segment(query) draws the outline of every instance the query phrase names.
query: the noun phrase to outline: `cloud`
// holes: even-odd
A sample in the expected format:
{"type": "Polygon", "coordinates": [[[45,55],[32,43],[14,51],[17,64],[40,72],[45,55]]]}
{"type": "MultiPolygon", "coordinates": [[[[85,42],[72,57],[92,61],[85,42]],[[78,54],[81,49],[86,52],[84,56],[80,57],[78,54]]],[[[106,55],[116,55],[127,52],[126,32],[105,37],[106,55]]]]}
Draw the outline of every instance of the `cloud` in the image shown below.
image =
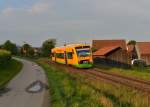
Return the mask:
{"type": "Polygon", "coordinates": [[[49,13],[53,11],[52,4],[52,2],[47,0],[38,0],[38,1],[29,6],[23,7],[25,6],[21,7],[22,6],[18,7],[12,7],[14,6],[10,7],[5,7],[5,8],[1,10],[1,14],[8,16],[11,15],[15,14],[18,15],[23,13],[25,15],[39,15],[45,13],[49,13]]]}
{"type": "Polygon", "coordinates": [[[20,41],[29,41],[35,45],[40,45],[39,41],[49,38],[54,38],[55,37],[60,40],[59,43],[65,41],[79,41],[83,38],[88,38],[92,39],[97,38],[101,39],[102,38],[107,38],[109,39],[114,38],[141,39],[150,39],[150,35],[149,31],[150,25],[150,16],[149,12],[150,8],[149,5],[150,1],[144,0],[141,1],[139,0],[85,0],[35,0],[35,2],[29,5],[16,7],[14,6],[7,7],[1,10],[0,19],[0,36],[1,40],[0,41],[8,39],[12,39],[20,43],[20,41]]]}
{"type": "Polygon", "coordinates": [[[39,2],[41,3],[37,3],[32,6],[28,11],[32,14],[34,15],[35,14],[41,14],[46,12],[50,10],[50,4],[46,2],[47,3],[43,2],[39,2]]]}
{"type": "Polygon", "coordinates": [[[8,7],[4,9],[3,8],[2,13],[4,15],[9,16],[14,14],[15,9],[10,7],[8,7]]]}

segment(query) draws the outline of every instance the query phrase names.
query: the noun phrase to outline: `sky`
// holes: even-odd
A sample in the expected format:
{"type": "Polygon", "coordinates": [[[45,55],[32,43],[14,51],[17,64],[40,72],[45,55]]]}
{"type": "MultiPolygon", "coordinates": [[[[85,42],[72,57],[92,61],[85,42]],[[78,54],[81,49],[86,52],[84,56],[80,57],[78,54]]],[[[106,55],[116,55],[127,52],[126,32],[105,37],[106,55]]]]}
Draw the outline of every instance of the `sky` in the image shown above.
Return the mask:
{"type": "Polygon", "coordinates": [[[94,39],[124,39],[129,40],[133,39],[139,41],[150,41],[150,0],[0,0],[0,44],[4,43],[6,40],[10,40],[14,42],[19,45],[22,45],[24,41],[34,46],[41,46],[42,42],[50,38],[56,38],[58,45],[62,45],[65,43],[90,43],[94,39]]]}

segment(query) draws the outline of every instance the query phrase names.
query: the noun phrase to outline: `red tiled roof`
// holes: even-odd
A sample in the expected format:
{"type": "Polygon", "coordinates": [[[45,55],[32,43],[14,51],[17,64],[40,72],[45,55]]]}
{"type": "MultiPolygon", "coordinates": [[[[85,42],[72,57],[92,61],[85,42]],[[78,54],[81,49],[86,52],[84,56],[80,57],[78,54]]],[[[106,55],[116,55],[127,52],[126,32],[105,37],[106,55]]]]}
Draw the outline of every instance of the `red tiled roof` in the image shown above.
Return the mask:
{"type": "Polygon", "coordinates": [[[141,55],[150,55],[150,42],[137,42],[137,45],[139,49],[141,55]]]}
{"type": "Polygon", "coordinates": [[[94,56],[103,56],[113,51],[118,48],[121,48],[117,46],[111,46],[109,47],[105,47],[100,49],[93,53],[94,56]]]}
{"type": "Polygon", "coordinates": [[[114,46],[118,46],[122,48],[123,50],[127,50],[126,41],[124,40],[93,40],[92,42],[92,46],[97,49],[103,48],[107,46],[109,47],[114,46]]]}

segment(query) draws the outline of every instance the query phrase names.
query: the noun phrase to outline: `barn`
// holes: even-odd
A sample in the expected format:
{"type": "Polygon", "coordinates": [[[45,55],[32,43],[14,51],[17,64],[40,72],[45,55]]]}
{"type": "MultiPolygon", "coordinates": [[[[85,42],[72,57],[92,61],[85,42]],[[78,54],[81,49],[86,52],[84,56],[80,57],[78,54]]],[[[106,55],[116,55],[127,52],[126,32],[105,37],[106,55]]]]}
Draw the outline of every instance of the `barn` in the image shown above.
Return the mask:
{"type": "Polygon", "coordinates": [[[137,42],[136,46],[137,50],[136,48],[138,54],[138,58],[141,59],[145,61],[147,65],[150,65],[150,42],[137,42]]]}
{"type": "Polygon", "coordinates": [[[93,40],[92,45],[92,47],[96,50],[93,54],[93,58],[101,58],[109,60],[118,62],[126,64],[129,64],[129,62],[127,50],[126,41],[124,40],[93,40]]]}

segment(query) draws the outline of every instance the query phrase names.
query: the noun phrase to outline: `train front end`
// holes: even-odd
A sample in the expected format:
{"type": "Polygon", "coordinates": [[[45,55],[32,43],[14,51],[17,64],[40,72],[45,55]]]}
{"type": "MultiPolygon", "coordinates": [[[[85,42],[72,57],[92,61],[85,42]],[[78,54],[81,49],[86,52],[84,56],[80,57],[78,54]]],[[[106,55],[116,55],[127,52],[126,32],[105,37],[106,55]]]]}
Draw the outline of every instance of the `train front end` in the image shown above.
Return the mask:
{"type": "Polygon", "coordinates": [[[93,65],[92,53],[91,48],[90,46],[79,46],[81,47],[77,47],[75,48],[77,56],[78,62],[79,63],[75,66],[78,68],[91,68],[93,65]]]}

